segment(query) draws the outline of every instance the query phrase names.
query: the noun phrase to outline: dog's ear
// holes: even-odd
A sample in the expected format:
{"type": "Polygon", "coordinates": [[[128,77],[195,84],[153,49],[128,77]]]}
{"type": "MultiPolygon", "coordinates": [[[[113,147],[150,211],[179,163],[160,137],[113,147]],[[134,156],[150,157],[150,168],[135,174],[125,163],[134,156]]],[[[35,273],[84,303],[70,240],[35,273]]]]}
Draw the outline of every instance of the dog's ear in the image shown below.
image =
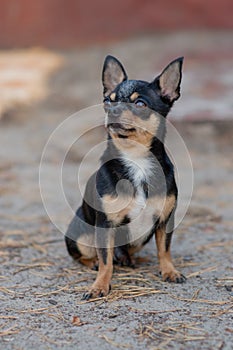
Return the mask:
{"type": "Polygon", "coordinates": [[[182,73],[183,57],[180,57],[170,63],[163,71],[152,83],[156,85],[156,87],[159,91],[161,97],[171,104],[180,97],[180,86],[182,75],[182,73]]]}
{"type": "Polygon", "coordinates": [[[109,55],[105,58],[102,75],[102,79],[104,90],[104,95],[108,94],[116,88],[116,86],[125,80],[127,80],[127,75],[122,65],[115,57],[109,55]]]}

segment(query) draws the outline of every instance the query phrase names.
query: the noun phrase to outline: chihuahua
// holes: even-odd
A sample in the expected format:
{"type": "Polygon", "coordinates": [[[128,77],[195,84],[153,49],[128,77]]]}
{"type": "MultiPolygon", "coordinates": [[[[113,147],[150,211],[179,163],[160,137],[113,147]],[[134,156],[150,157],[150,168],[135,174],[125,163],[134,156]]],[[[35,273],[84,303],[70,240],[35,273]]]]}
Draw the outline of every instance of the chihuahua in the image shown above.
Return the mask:
{"type": "Polygon", "coordinates": [[[107,133],[107,146],[100,160],[100,168],[88,180],[82,204],[69,226],[65,236],[66,245],[70,255],[82,263],[93,268],[98,260],[98,271],[96,280],[81,299],[88,300],[93,297],[104,297],[110,292],[114,262],[124,265],[134,266],[132,255],[143,247],[155,235],[160,270],[163,281],[182,283],[187,279],[176,270],[171,259],[170,246],[174,224],[174,217],[178,193],[174,175],[173,165],[166,152],[164,144],[166,131],[166,118],[174,102],[180,97],[183,57],[174,60],[151,82],[136,80],[129,80],[122,64],[115,57],[108,55],[105,60],[102,75],[104,102],[104,107],[106,114],[105,126],[107,133]]]}

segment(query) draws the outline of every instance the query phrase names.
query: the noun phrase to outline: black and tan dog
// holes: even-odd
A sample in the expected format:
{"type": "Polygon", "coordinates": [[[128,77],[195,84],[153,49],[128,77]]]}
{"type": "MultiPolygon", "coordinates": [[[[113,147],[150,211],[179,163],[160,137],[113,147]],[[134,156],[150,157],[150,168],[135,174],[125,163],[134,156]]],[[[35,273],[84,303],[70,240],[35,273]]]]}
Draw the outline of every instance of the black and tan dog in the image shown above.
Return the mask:
{"type": "Polygon", "coordinates": [[[174,177],[173,166],[165,150],[164,143],[166,128],[166,117],[174,102],[180,95],[181,76],[183,58],[179,58],[170,63],[159,76],[151,82],[136,80],[128,80],[126,73],[121,63],[115,57],[107,56],[104,63],[102,78],[104,90],[104,106],[106,113],[106,126],[108,137],[107,147],[101,158],[101,165],[99,169],[88,181],[82,205],[78,210],[67,231],[65,238],[69,254],[81,262],[93,267],[98,258],[98,274],[94,283],[83,298],[87,300],[92,297],[105,296],[109,293],[114,261],[125,265],[132,266],[132,254],[142,248],[155,233],[161,274],[164,281],[181,283],[185,281],[185,277],[174,268],[171,257],[170,248],[177,197],[177,188],[174,177]]]}

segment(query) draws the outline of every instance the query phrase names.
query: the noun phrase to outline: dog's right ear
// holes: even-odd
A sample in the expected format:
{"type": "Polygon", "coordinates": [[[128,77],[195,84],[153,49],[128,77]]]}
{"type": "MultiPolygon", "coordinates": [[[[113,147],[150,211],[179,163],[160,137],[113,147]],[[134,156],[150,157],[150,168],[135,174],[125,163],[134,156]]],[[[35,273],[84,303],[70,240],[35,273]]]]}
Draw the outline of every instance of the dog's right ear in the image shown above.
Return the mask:
{"type": "Polygon", "coordinates": [[[115,57],[109,55],[105,58],[102,75],[102,79],[104,90],[104,94],[105,96],[111,93],[116,87],[118,85],[122,82],[126,80],[127,80],[127,75],[122,65],[115,57]]]}

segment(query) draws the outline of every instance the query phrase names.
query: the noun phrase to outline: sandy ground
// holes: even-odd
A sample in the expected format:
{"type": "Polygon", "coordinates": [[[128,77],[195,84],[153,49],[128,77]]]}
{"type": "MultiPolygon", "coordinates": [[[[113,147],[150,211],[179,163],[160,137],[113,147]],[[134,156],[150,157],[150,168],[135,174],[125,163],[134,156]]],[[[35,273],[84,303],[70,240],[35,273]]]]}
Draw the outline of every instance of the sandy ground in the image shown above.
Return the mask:
{"type": "MultiPolygon", "coordinates": [[[[0,133],[0,203],[1,207],[0,246],[0,349],[95,349],[232,349],[233,337],[233,243],[232,229],[233,179],[232,139],[233,135],[232,103],[233,83],[232,60],[233,56],[232,33],[179,34],[145,37],[105,46],[65,52],[53,52],[56,62],[63,62],[59,69],[45,80],[47,95],[26,106],[12,100],[12,106],[2,114],[0,133]],[[123,60],[131,77],[149,79],[159,72],[171,59],[181,55],[186,56],[182,98],[173,110],[170,118],[183,138],[190,153],[194,171],[194,190],[189,211],[176,231],[172,247],[175,264],[187,277],[186,285],[178,285],[161,282],[159,275],[155,247],[153,240],[138,256],[135,269],[115,267],[111,293],[105,298],[88,302],[80,301],[82,294],[95,278],[96,273],[75,263],[67,254],[61,233],[50,221],[42,204],[38,183],[38,169],[43,148],[51,132],[67,117],[78,110],[101,102],[100,72],[103,59],[106,53],[115,54],[123,60]]],[[[84,137],[81,148],[71,150],[65,164],[65,189],[70,202],[75,206],[79,202],[74,187],[74,174],[82,158],[92,145],[104,138],[103,131],[98,129],[93,135],[84,137]]],[[[62,157],[65,142],[62,138],[58,146],[50,151],[51,172],[62,157]]],[[[54,209],[59,215],[61,207],[56,192],[51,191],[50,199],[54,209]]],[[[77,130],[85,130],[88,126],[81,117],[77,130]]],[[[47,185],[53,189],[54,177],[48,176],[47,185]]],[[[65,226],[70,218],[64,214],[59,217],[65,226]]],[[[69,137],[76,135],[73,129],[69,137]]],[[[3,52],[10,56],[13,52],[3,52]]]]}

